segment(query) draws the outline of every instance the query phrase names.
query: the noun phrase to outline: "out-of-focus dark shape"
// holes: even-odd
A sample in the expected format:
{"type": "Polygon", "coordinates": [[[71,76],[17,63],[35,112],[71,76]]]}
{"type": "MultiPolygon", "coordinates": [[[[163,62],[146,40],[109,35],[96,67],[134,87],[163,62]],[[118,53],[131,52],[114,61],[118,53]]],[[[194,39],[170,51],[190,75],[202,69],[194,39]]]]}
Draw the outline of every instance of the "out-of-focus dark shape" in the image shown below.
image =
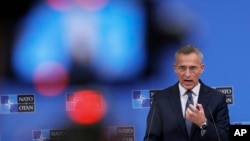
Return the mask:
{"type": "Polygon", "coordinates": [[[179,24],[175,24],[177,23],[176,19],[170,18],[169,17],[169,12],[173,13],[176,11],[170,11],[175,9],[167,9],[169,8],[168,7],[171,3],[167,0],[160,0],[156,1],[152,0],[147,0],[143,3],[147,13],[147,17],[146,21],[145,21],[147,25],[146,34],[146,46],[148,54],[147,63],[146,75],[143,77],[149,77],[153,75],[156,75],[159,71],[157,65],[160,65],[156,62],[161,61],[158,57],[163,52],[167,52],[174,49],[172,48],[182,43],[185,39],[188,33],[187,34],[188,28],[187,30],[185,26],[179,24]],[[170,10],[168,12],[164,11],[164,9],[166,9],[170,10]]]}
{"type": "Polygon", "coordinates": [[[123,2],[115,2],[107,3],[106,7],[97,11],[89,12],[76,6],[69,11],[61,12],[56,11],[50,7],[45,3],[41,3],[30,11],[31,14],[28,14],[18,26],[18,35],[15,41],[12,57],[12,64],[16,77],[22,81],[29,83],[33,81],[31,77],[38,66],[47,61],[54,61],[63,65],[64,65],[69,72],[70,84],[89,83],[108,83],[115,84],[118,82],[130,82],[137,78],[143,70],[146,64],[145,59],[146,59],[144,41],[144,34],[145,30],[144,25],[144,11],[139,3],[132,1],[123,2]]]}
{"type": "MultiPolygon", "coordinates": [[[[5,0],[1,0],[0,3],[0,14],[1,18],[0,20],[11,21],[17,21],[21,19],[29,10],[33,5],[35,1],[33,0],[17,1],[5,0]]],[[[13,24],[15,24],[14,22],[13,24]]]]}
{"type": "Polygon", "coordinates": [[[66,126],[65,133],[66,133],[65,136],[60,136],[56,138],[52,139],[54,140],[57,141],[109,141],[105,139],[102,134],[103,133],[103,129],[101,124],[99,122],[98,124],[88,125],[83,125],[73,124],[66,126]]]}
{"type": "Polygon", "coordinates": [[[9,78],[7,79],[13,78],[13,72],[11,66],[11,57],[10,59],[13,44],[13,40],[15,37],[16,30],[16,26],[21,19],[27,14],[35,2],[34,0],[17,1],[5,0],[1,0],[0,3],[0,38],[1,36],[0,43],[0,60],[1,58],[0,65],[0,76],[4,78],[9,78]]]}
{"type": "MultiPolygon", "coordinates": [[[[142,1],[110,1],[106,0],[91,2],[87,0],[83,1],[63,0],[44,0],[46,1],[27,2],[23,3],[23,8],[18,8],[13,14],[8,15],[12,6],[11,2],[2,2],[9,10],[1,12],[3,17],[8,16],[12,24],[6,26],[7,21],[0,29],[4,29],[4,34],[6,39],[3,44],[7,49],[4,56],[7,63],[2,63],[6,68],[2,71],[4,75],[11,78],[26,82],[32,81],[31,77],[39,64],[33,64],[38,59],[38,63],[44,63],[40,61],[56,61],[65,65],[69,75],[69,85],[92,83],[111,84],[129,84],[144,80],[158,73],[159,57],[161,53],[169,50],[181,43],[187,37],[189,30],[189,24],[179,24],[179,19],[188,19],[184,17],[178,18],[178,13],[175,19],[168,14],[175,14],[175,10],[168,1],[159,0],[157,1],[148,0],[142,1]],[[87,11],[79,4],[90,5],[103,5],[97,11],[87,11]],[[54,49],[61,53],[56,57],[48,57],[48,55],[53,55],[52,50],[54,49]],[[21,53],[15,58],[13,47],[16,47],[21,53]],[[43,48],[43,51],[37,51],[36,48],[43,48]],[[47,56],[50,60],[43,60],[47,56]],[[163,10],[168,8],[168,12],[163,10]],[[31,53],[30,49],[35,52],[31,53]],[[65,58],[63,61],[60,57],[65,58]],[[58,12],[57,8],[61,9],[58,12]],[[66,7],[66,10],[61,10],[66,7]],[[18,13],[16,11],[22,11],[18,13]]],[[[1,18],[1,20],[6,20],[6,18],[1,18]]]]}

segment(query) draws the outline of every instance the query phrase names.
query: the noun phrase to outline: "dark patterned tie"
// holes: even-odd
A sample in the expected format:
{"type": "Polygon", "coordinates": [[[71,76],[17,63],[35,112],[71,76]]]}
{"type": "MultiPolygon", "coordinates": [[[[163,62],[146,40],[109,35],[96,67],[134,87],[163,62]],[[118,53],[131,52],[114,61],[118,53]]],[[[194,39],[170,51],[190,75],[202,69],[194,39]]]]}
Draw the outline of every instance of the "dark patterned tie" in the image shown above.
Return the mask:
{"type": "MultiPolygon", "coordinates": [[[[186,110],[188,108],[189,104],[193,104],[193,102],[192,91],[188,91],[185,93],[189,96],[188,97],[186,104],[186,110]]],[[[192,125],[192,122],[185,118],[186,119],[185,122],[186,120],[186,125],[189,136],[190,134],[191,129],[192,125]]]]}

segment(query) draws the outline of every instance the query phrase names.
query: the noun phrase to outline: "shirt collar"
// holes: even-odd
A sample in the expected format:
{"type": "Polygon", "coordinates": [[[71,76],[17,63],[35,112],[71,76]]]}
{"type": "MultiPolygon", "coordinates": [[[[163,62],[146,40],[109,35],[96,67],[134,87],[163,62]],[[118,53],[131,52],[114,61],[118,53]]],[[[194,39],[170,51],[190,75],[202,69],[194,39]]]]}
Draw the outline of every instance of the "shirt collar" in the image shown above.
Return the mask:
{"type": "MultiPolygon", "coordinates": [[[[193,94],[196,96],[200,95],[199,94],[200,87],[200,83],[198,83],[192,90],[193,94]]],[[[179,85],[180,94],[181,96],[185,95],[185,94],[187,90],[179,83],[178,85],[179,85]]]]}

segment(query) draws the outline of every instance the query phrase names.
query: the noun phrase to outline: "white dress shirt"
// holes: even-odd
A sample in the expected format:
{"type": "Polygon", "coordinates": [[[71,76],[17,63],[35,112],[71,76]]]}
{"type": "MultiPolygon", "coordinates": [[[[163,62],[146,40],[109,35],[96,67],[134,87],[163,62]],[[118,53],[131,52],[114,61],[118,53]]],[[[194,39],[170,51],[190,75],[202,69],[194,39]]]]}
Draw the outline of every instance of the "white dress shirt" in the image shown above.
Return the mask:
{"type": "MultiPolygon", "coordinates": [[[[185,116],[185,114],[186,102],[188,98],[188,95],[185,94],[187,90],[183,87],[182,87],[180,83],[179,84],[180,97],[182,109],[183,115],[184,118],[185,116]]],[[[194,105],[198,104],[197,103],[200,89],[200,83],[197,83],[199,84],[195,86],[192,90],[193,94],[192,93],[194,105]]]]}

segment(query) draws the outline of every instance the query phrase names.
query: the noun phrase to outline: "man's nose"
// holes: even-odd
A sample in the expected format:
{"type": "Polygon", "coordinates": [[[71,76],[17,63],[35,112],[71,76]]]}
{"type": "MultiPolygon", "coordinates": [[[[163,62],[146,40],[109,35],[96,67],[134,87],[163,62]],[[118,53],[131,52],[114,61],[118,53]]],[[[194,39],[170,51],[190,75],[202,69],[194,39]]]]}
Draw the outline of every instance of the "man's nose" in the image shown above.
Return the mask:
{"type": "Polygon", "coordinates": [[[190,76],[191,75],[190,70],[188,67],[185,71],[185,76],[190,76]]]}

